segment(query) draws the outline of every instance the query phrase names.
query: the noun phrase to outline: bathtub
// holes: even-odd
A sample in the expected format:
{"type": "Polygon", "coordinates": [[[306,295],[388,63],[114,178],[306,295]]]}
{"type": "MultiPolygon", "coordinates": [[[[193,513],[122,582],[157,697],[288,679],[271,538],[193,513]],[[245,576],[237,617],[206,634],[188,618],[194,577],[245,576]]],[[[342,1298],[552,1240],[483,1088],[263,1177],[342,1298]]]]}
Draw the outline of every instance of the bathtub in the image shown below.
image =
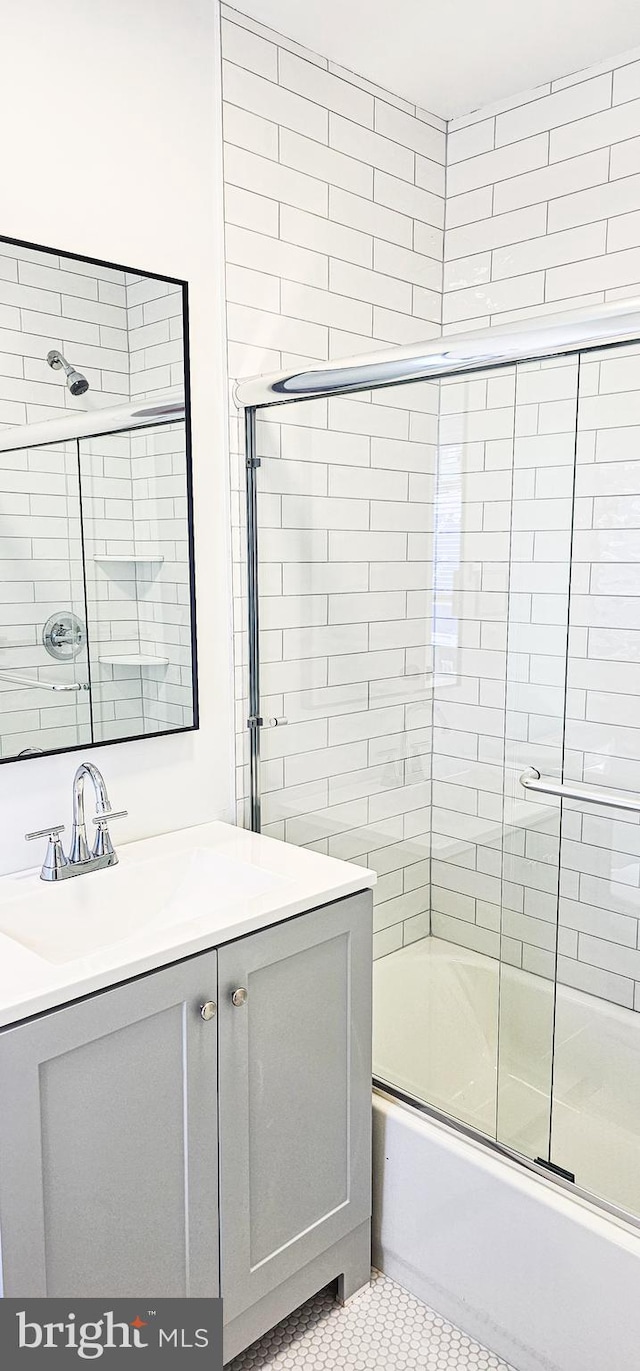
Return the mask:
{"type": "Polygon", "coordinates": [[[640,1232],[512,1160],[380,1092],[374,1092],[374,1265],[521,1371],[632,1371],[640,1366],[640,1232]]]}
{"type": "Polygon", "coordinates": [[[640,1366],[640,1228],[589,1200],[591,1195],[640,1215],[640,1015],[569,987],[558,986],[554,1022],[552,983],[441,939],[429,937],[380,959],[374,969],[374,1069],[380,1089],[374,1094],[374,1261],[382,1270],[522,1371],[636,1371],[640,1366]],[[552,1157],[576,1174],[576,1187],[546,1177],[521,1158],[549,1154],[551,1044],[555,1045],[552,1157]],[[397,1099],[427,1101],[431,1112],[397,1099]],[[501,1138],[501,1152],[478,1134],[501,1138]],[[498,1018],[500,1022],[500,1067],[497,1071],[498,1018]]]}

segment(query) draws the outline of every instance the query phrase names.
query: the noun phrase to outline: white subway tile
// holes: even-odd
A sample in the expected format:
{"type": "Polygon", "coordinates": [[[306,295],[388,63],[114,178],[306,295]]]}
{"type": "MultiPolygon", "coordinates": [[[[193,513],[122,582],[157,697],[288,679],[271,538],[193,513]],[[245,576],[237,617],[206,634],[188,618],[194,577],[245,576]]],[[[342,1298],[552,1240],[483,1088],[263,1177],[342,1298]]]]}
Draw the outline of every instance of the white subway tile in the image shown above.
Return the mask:
{"type": "Polygon", "coordinates": [[[358,123],[372,128],[374,101],[370,95],[358,88],[354,83],[315,67],[305,60],[286,51],[281,51],[279,61],[279,79],[281,85],[313,101],[323,108],[339,113],[358,123]]]}
{"type": "Polygon", "coordinates": [[[445,167],[439,163],[416,154],[415,177],[416,185],[440,197],[444,197],[445,191],[445,167]]]}
{"type": "Polygon", "coordinates": [[[396,561],[404,559],[406,552],[406,534],[396,532],[351,531],[337,531],[329,533],[329,559],[347,562],[352,561],[381,561],[385,560],[396,561]]]}
{"type": "Polygon", "coordinates": [[[441,263],[443,255],[443,241],[444,235],[442,230],[420,222],[414,222],[414,228],[413,247],[415,252],[435,258],[441,263]]]}
{"type": "Polygon", "coordinates": [[[18,275],[21,283],[57,293],[64,292],[69,295],[97,300],[98,296],[97,279],[79,273],[38,264],[23,257],[18,263],[18,275]]]}
{"type": "Polygon", "coordinates": [[[633,1008],[633,995],[634,985],[633,980],[628,980],[581,960],[576,961],[561,955],[558,959],[557,968],[558,978],[562,984],[569,985],[593,995],[606,999],[630,1009],[633,1008]]]}
{"type": "Polygon", "coordinates": [[[406,440],[381,437],[373,437],[371,447],[371,463],[373,467],[385,468],[402,472],[410,472],[423,473],[428,467],[428,455],[422,443],[406,440]]]}
{"type": "MultiPolygon", "coordinates": [[[[381,135],[338,115],[331,114],[329,124],[329,142],[332,147],[372,168],[378,168],[383,171],[391,171],[406,180],[414,182],[414,154],[411,150],[389,140],[381,135]]],[[[428,128],[422,124],[420,128],[428,128]]]]}
{"type": "Polygon", "coordinates": [[[400,281],[391,276],[384,276],[380,270],[375,271],[343,262],[338,259],[333,259],[329,266],[329,281],[330,289],[340,295],[346,295],[357,300],[364,300],[373,304],[379,304],[383,308],[411,313],[411,285],[406,281],[400,281]]]}
{"type": "Polygon", "coordinates": [[[444,222],[444,202],[442,198],[389,174],[383,171],[376,170],[374,181],[374,200],[380,204],[416,219],[424,221],[437,227],[442,227],[444,222]]]}
{"type": "Polygon", "coordinates": [[[292,528],[365,529],[369,528],[369,504],[364,500],[322,498],[318,496],[301,496],[283,496],[282,501],[282,528],[292,528]]]}
{"type": "Polygon", "coordinates": [[[448,231],[464,224],[481,221],[491,217],[494,195],[494,189],[490,184],[478,189],[455,196],[447,196],[446,207],[447,227],[448,231]]]}
{"type": "Polygon", "coordinates": [[[372,255],[373,251],[371,237],[366,234],[319,216],[309,214],[283,204],[280,213],[280,235],[283,240],[320,253],[336,257],[369,268],[372,264],[372,255]]]}
{"type": "Polygon", "coordinates": [[[493,270],[495,279],[521,275],[525,273],[558,266],[568,262],[572,263],[604,253],[606,241],[606,223],[602,222],[555,233],[549,232],[544,237],[534,238],[529,241],[496,250],[493,255],[493,270]]]}
{"type": "Polygon", "coordinates": [[[571,121],[580,120],[599,111],[608,109],[611,103],[611,75],[603,74],[560,92],[553,93],[499,115],[496,120],[496,146],[514,142],[546,130],[555,130],[571,121]]]}
{"type": "Polygon", "coordinates": [[[377,204],[368,199],[348,193],[338,188],[330,187],[329,194],[329,216],[333,220],[372,235],[409,247],[412,243],[412,220],[405,215],[377,204]]]}
{"type": "Polygon", "coordinates": [[[403,925],[400,921],[394,925],[382,929],[374,934],[373,941],[373,959],[378,960],[401,948],[403,944],[403,925]]]}
{"type": "Polygon", "coordinates": [[[613,104],[619,104],[640,97],[640,62],[636,61],[622,66],[613,72],[613,104]]]}
{"type": "MultiPolygon", "coordinates": [[[[376,272],[395,277],[404,282],[410,282],[434,291],[439,291],[441,287],[441,267],[439,262],[432,258],[384,241],[377,241],[374,247],[374,268],[376,272]]],[[[393,309],[403,307],[385,300],[376,302],[393,309]]]]}
{"type": "Polygon", "coordinates": [[[450,167],[448,173],[448,194],[458,195],[488,184],[546,165],[548,161],[548,134],[539,134],[517,143],[472,157],[450,167]]]}
{"type": "MultiPolygon", "coordinates": [[[[328,62],[329,70],[369,92],[375,97],[393,105],[413,115],[414,105],[368,80],[334,62],[328,62]]],[[[431,122],[437,122],[437,116],[432,116],[431,122]]]]}
{"type": "Polygon", "coordinates": [[[433,517],[433,505],[414,502],[387,500],[381,501],[372,501],[370,508],[370,526],[372,530],[400,530],[409,532],[416,531],[428,531],[433,517]]]}
{"type": "Polygon", "coordinates": [[[229,143],[238,145],[263,156],[278,161],[278,125],[237,106],[226,103],[224,108],[223,117],[224,138],[229,143]]]}
{"type": "MultiPolygon", "coordinates": [[[[609,154],[607,149],[600,149],[593,152],[537,170],[501,183],[495,187],[493,211],[497,214],[523,206],[549,200],[554,201],[557,197],[566,198],[589,187],[602,186],[605,190],[608,176],[609,154]]],[[[564,220],[558,206],[552,203],[549,207],[550,230],[588,221],[588,217],[606,217],[596,214],[564,220]]],[[[576,205],[580,204],[580,198],[576,195],[576,205]]]]}
{"type": "Polygon", "coordinates": [[[640,246],[632,249],[582,261],[574,264],[550,269],[547,273],[547,300],[552,301],[577,294],[582,290],[590,290],[607,289],[613,286],[632,284],[640,279],[640,246]]]}
{"type": "Polygon", "coordinates": [[[294,93],[228,61],[223,61],[223,96],[226,101],[289,129],[296,129],[310,138],[326,144],[328,136],[328,115],[326,110],[294,93]]]}
{"type": "MultiPolygon", "coordinates": [[[[553,232],[557,229],[590,222],[599,219],[609,219],[640,207],[640,174],[616,181],[607,182],[592,189],[559,198],[549,206],[549,231],[553,232]]],[[[639,240],[631,238],[628,242],[620,242],[617,246],[636,246],[639,240]]],[[[607,246],[609,251],[615,250],[608,239],[607,246]]]]}
{"type": "Polygon", "coordinates": [[[306,564],[285,565],[282,570],[282,589],[284,594],[301,593],[313,593],[352,592],[363,591],[368,588],[368,577],[366,563],[322,563],[314,562],[306,564]]]}
{"type": "Polygon", "coordinates": [[[333,778],[344,772],[349,773],[364,765],[366,761],[366,742],[359,742],[344,745],[322,748],[286,758],[285,763],[285,786],[294,786],[325,778],[333,778]]]}
{"type": "Polygon", "coordinates": [[[420,291],[420,287],[412,287],[412,296],[415,317],[374,305],[373,328],[374,338],[380,342],[405,345],[426,340],[439,335],[441,331],[437,318],[428,323],[423,316],[425,311],[430,312],[431,293],[423,292],[416,297],[416,292],[420,291]]]}
{"type": "Polygon", "coordinates": [[[253,376],[262,372],[282,369],[281,355],[279,351],[246,343],[228,341],[228,356],[229,374],[234,377],[253,376]]]}
{"type": "Polygon", "coordinates": [[[277,278],[260,272],[229,264],[226,270],[227,298],[230,302],[250,305],[265,310],[277,312],[280,304],[280,284],[277,278]]]}
{"type": "Polygon", "coordinates": [[[640,133],[640,99],[604,111],[562,126],[552,131],[550,137],[550,161],[554,162],[578,155],[592,149],[606,146],[631,138],[640,133]]]}
{"type": "MultiPolygon", "coordinates": [[[[444,316],[447,322],[454,322],[488,314],[499,313],[505,309],[540,304],[544,298],[545,278],[543,273],[539,272],[518,277],[513,280],[501,281],[473,289],[454,292],[444,300],[444,316]]],[[[573,270],[573,268],[560,268],[559,270],[573,270]]]]}
{"type": "Polygon", "coordinates": [[[369,165],[348,156],[333,147],[327,147],[288,129],[282,129],[280,136],[280,160],[282,164],[312,175],[324,183],[350,190],[359,195],[371,198],[373,194],[373,170],[369,165]]]}
{"type": "Polygon", "coordinates": [[[490,251],[466,257],[460,257],[446,263],[444,270],[444,287],[445,291],[462,289],[483,284],[490,281],[492,272],[492,257],[490,251]]]}
{"type": "MultiPolygon", "coordinates": [[[[335,467],[331,466],[328,473],[329,493],[333,497],[362,498],[370,500],[407,499],[408,491],[408,478],[406,474],[393,471],[367,469],[365,472],[361,467],[335,467]]],[[[18,481],[21,474],[17,473],[18,481]]]]}
{"type": "Polygon", "coordinates": [[[362,712],[345,714],[329,720],[329,745],[347,743],[360,740],[403,732],[403,710],[401,706],[384,709],[366,709],[362,712]]]}
{"type": "Polygon", "coordinates": [[[364,301],[356,301],[330,290],[321,290],[311,287],[287,282],[283,280],[281,286],[282,310],[295,317],[340,328],[352,328],[370,334],[372,329],[372,307],[364,301]]]}
{"type": "Polygon", "coordinates": [[[640,979],[640,951],[622,946],[587,934],[581,934],[579,938],[579,956],[581,961],[590,963],[606,971],[610,971],[620,976],[626,976],[640,979]]]}
{"type": "Polygon", "coordinates": [[[328,187],[321,180],[278,164],[232,145],[227,145],[225,149],[225,176],[230,184],[317,214],[326,214],[328,207],[328,187]]]}
{"type": "Polygon", "coordinates": [[[278,81],[278,70],[277,47],[271,43],[253,33],[248,29],[223,18],[221,25],[222,48],[226,59],[263,76],[274,82],[278,81]]]}
{"type": "Polygon", "coordinates": [[[227,223],[253,229],[259,228],[260,232],[274,237],[278,237],[278,206],[276,201],[253,193],[228,183],[225,187],[225,219],[227,223]]]}
{"type": "Polygon", "coordinates": [[[441,164],[445,162],[445,137],[443,132],[422,121],[401,112],[385,102],[380,101],[376,104],[375,127],[377,132],[425,157],[441,164]]]}
{"type": "Polygon", "coordinates": [[[231,341],[242,343],[250,339],[252,347],[277,348],[287,348],[322,360],[326,357],[327,343],[326,330],[318,325],[240,305],[229,305],[227,314],[228,334],[231,341]]]}
{"type": "Polygon", "coordinates": [[[485,153],[494,149],[495,118],[488,118],[459,129],[454,129],[449,134],[447,146],[447,157],[448,165],[452,166],[456,163],[485,153]]]}
{"type": "Polygon", "coordinates": [[[640,151],[640,137],[635,137],[613,145],[610,150],[610,180],[635,174],[638,169],[638,159],[640,151]]]}

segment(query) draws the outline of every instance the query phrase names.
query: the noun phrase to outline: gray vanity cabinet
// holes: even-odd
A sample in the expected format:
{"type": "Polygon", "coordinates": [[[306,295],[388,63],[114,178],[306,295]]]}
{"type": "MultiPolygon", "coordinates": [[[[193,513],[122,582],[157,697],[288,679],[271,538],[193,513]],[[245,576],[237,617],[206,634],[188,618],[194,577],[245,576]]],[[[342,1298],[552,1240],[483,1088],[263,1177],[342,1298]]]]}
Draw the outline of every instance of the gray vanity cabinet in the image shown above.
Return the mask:
{"type": "Polygon", "coordinates": [[[371,1001],[372,896],[367,890],[0,1031],[0,1221],[5,1294],[19,1296],[224,1296],[226,1361],[336,1277],[344,1299],[368,1281],[370,1261],[371,1001]]]}
{"type": "Polygon", "coordinates": [[[371,895],[367,891],[219,949],[221,1257],[225,1323],[232,1326],[236,1319],[370,1218],[371,1046],[371,895]]]}
{"type": "Polygon", "coordinates": [[[217,954],[211,951],[0,1032],[0,1207],[5,1295],[13,1296],[207,1296],[218,1293],[216,1106],[217,1039],[215,1018],[204,1022],[199,1006],[217,999],[217,954]]]}

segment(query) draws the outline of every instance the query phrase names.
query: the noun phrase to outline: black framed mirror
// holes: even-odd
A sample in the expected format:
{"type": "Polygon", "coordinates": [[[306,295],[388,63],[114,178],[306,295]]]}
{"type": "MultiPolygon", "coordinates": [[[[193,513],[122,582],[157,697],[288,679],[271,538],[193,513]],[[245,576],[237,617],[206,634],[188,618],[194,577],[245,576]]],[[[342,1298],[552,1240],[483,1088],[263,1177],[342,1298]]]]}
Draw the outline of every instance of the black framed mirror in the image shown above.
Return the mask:
{"type": "Polygon", "coordinates": [[[3,237],[0,241],[0,758],[2,762],[94,745],[188,730],[198,727],[187,282],[3,237]]]}

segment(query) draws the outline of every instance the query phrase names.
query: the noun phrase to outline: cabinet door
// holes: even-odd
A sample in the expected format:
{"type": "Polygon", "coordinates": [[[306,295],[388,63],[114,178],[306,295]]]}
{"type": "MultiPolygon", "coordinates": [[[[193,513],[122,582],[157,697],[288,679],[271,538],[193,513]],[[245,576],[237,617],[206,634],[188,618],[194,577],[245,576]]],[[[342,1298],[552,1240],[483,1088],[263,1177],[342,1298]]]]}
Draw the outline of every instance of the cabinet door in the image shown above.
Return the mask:
{"type": "Polygon", "coordinates": [[[230,1321],[370,1216],[371,1051],[371,895],[367,891],[231,944],[219,950],[220,1111],[222,1286],[226,1322],[230,1321]],[[246,1002],[233,1004],[236,990],[247,990],[246,1002]]]}
{"type": "Polygon", "coordinates": [[[208,953],[34,1019],[0,1034],[0,1223],[5,1295],[64,1297],[208,1296],[218,1294],[216,1093],[217,1021],[201,1018],[200,1005],[217,999],[217,954],[208,953]]]}

